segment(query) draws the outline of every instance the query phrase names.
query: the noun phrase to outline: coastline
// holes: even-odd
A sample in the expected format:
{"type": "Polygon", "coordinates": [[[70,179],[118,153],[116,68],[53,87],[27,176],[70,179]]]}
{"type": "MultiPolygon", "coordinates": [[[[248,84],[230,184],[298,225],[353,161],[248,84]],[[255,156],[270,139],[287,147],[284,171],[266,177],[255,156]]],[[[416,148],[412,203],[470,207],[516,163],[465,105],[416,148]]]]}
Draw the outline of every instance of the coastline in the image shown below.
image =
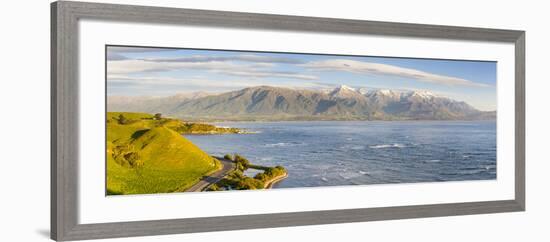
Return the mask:
{"type": "Polygon", "coordinates": [[[279,182],[280,182],[288,177],[288,172],[285,172],[285,174],[274,178],[269,181],[265,183],[264,188],[265,189],[272,189],[273,186],[279,182]]]}
{"type": "MultiPolygon", "coordinates": [[[[486,119],[484,120],[315,120],[311,121],[305,120],[279,120],[269,121],[265,120],[247,121],[200,121],[202,122],[217,126],[221,125],[246,124],[251,124],[274,123],[292,123],[316,123],[314,122],[323,123],[339,122],[356,123],[465,123],[488,122],[497,122],[493,119],[486,119]]],[[[253,131],[242,133],[236,133],[239,134],[254,134],[259,132],[253,131]]],[[[192,135],[198,135],[196,134],[189,134],[192,135]]]]}
{"type": "Polygon", "coordinates": [[[214,157],[221,160],[223,163],[227,163],[224,168],[225,171],[216,173],[217,179],[211,179],[214,177],[206,177],[200,182],[194,185],[194,189],[189,189],[186,191],[209,191],[234,190],[271,189],[277,183],[288,177],[288,172],[281,166],[270,167],[252,164],[245,158],[239,155],[235,155],[235,158],[228,158],[229,154],[223,157],[214,157]],[[250,168],[257,170],[262,170],[264,171],[253,176],[248,176],[242,173],[250,168]],[[225,169],[225,167],[231,167],[231,169],[225,169]],[[272,179],[267,180],[268,176],[272,179]],[[278,173],[280,175],[274,175],[278,173]]]}
{"type": "Polygon", "coordinates": [[[410,122],[439,121],[455,121],[459,122],[478,121],[496,121],[496,118],[491,117],[489,118],[463,118],[436,119],[424,118],[395,118],[379,119],[357,118],[288,118],[264,118],[260,117],[247,119],[245,118],[241,119],[213,118],[205,118],[183,117],[178,117],[176,116],[172,118],[178,119],[182,121],[194,123],[220,124],[227,123],[245,123],[268,122],[329,122],[333,121],[356,122],[410,122]]]}
{"type": "Polygon", "coordinates": [[[210,135],[221,135],[240,134],[254,134],[258,133],[258,132],[239,129],[239,131],[237,132],[225,132],[211,131],[207,131],[193,132],[179,133],[182,135],[194,135],[198,136],[203,135],[207,136],[210,135]]]}

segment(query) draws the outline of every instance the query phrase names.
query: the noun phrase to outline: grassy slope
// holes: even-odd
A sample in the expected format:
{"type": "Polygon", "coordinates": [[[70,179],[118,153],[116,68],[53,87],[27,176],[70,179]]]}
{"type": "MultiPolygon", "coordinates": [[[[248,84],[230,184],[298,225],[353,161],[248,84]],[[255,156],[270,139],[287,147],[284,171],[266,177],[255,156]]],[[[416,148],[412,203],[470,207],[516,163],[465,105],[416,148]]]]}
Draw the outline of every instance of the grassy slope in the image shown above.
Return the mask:
{"type": "Polygon", "coordinates": [[[181,121],[167,119],[153,120],[152,115],[137,113],[107,113],[107,189],[109,194],[131,194],[160,193],[182,191],[196,183],[202,176],[219,169],[221,164],[172,129],[181,121]],[[117,122],[119,114],[123,114],[129,121],[128,124],[121,125],[117,122]],[[128,154],[135,154],[133,158],[128,154]]]}

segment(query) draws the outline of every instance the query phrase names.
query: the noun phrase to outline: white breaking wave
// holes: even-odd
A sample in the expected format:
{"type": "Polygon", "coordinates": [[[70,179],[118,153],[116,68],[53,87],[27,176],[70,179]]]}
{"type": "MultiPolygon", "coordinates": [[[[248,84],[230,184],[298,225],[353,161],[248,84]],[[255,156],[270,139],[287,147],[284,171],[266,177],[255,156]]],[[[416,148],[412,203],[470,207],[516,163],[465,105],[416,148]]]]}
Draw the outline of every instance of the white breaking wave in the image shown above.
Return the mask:
{"type": "Polygon", "coordinates": [[[362,176],[361,175],[360,173],[352,172],[341,172],[343,173],[339,173],[338,175],[343,178],[347,180],[352,179],[356,177],[362,176]]]}
{"type": "Polygon", "coordinates": [[[496,169],[496,165],[489,165],[484,167],[486,168],[484,169],[488,170],[492,169],[496,169]]]}
{"type": "Polygon", "coordinates": [[[481,168],[481,169],[465,170],[459,171],[458,174],[463,175],[473,175],[482,173],[486,172],[486,169],[481,168]]]}
{"type": "Polygon", "coordinates": [[[424,162],[431,163],[436,163],[441,162],[441,160],[435,159],[431,160],[428,160],[424,162]]]}
{"type": "Polygon", "coordinates": [[[403,144],[395,143],[393,144],[385,144],[369,146],[369,148],[377,149],[386,148],[403,148],[407,147],[403,144]]]}
{"type": "Polygon", "coordinates": [[[361,150],[365,149],[365,146],[359,145],[343,145],[345,146],[341,146],[340,149],[347,150],[361,150]]]}
{"type": "Polygon", "coordinates": [[[299,143],[294,143],[278,142],[280,143],[266,144],[263,146],[268,147],[280,147],[291,146],[302,145],[299,143]]]}

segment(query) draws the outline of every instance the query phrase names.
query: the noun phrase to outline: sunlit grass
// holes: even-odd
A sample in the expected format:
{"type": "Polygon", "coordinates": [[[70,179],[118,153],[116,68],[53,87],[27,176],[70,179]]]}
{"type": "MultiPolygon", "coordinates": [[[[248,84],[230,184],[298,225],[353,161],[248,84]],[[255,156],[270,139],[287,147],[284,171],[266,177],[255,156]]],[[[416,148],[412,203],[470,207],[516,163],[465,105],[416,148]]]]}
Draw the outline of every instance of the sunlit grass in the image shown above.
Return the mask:
{"type": "Polygon", "coordinates": [[[221,168],[220,162],[210,156],[173,129],[183,125],[182,121],[170,119],[154,119],[153,115],[137,113],[108,113],[107,118],[107,194],[111,195],[128,194],[138,194],[161,193],[183,191],[197,182],[205,175],[221,168]],[[119,121],[122,114],[124,122],[119,121]]]}

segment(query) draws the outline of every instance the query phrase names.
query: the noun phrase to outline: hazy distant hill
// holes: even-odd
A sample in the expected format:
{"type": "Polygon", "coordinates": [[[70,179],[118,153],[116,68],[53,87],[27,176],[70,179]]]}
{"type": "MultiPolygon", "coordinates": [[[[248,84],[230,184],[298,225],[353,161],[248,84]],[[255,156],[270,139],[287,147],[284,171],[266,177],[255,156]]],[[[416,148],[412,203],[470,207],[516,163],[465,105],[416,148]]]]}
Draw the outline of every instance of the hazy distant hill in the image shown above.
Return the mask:
{"type": "Polygon", "coordinates": [[[168,113],[177,106],[181,103],[185,101],[202,97],[208,96],[210,94],[203,92],[195,92],[191,93],[188,93],[165,97],[134,96],[112,96],[108,97],[108,106],[109,110],[118,110],[126,112],[136,112],[159,113],[168,113]]]}
{"type": "Polygon", "coordinates": [[[370,90],[362,89],[357,90],[346,86],[341,86],[333,89],[320,91],[310,90],[303,90],[266,86],[259,86],[218,94],[212,94],[198,93],[159,98],[135,97],[108,97],[108,111],[125,111],[158,113],[187,119],[204,120],[462,120],[495,119],[496,112],[482,112],[463,102],[421,91],[370,90]]]}

